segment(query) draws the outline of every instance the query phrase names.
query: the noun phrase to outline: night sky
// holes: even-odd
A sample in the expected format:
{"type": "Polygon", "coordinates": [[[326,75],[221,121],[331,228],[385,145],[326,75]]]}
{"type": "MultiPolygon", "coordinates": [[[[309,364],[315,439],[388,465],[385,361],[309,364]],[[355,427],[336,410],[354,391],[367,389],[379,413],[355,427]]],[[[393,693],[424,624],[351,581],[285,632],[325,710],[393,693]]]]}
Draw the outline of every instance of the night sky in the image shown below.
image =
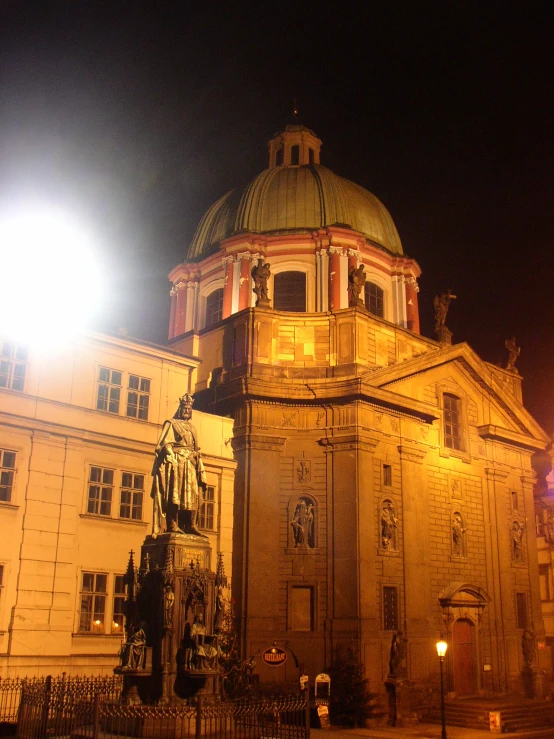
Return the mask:
{"type": "MultiPolygon", "coordinates": [[[[232,188],[248,181],[266,166],[266,141],[290,119],[293,97],[298,101],[300,120],[323,139],[322,164],[376,193],[392,213],[405,250],[422,266],[419,295],[423,334],[433,337],[433,295],[449,286],[459,298],[452,303],[447,322],[456,342],[466,341],[486,360],[500,364],[506,360],[505,339],[515,334],[522,349],[518,366],[523,376],[525,405],[549,433],[554,432],[554,274],[553,23],[544,3],[467,1],[334,3],[331,11],[319,3],[155,3],[82,0],[35,3],[25,0],[0,3],[0,205],[39,198],[70,210],[90,224],[96,236],[109,292],[102,326],[161,343],[166,339],[169,304],[167,272],[183,259],[199,218],[213,201],[232,188]]],[[[95,290],[84,275],[76,275],[85,290],[95,290]]]]}

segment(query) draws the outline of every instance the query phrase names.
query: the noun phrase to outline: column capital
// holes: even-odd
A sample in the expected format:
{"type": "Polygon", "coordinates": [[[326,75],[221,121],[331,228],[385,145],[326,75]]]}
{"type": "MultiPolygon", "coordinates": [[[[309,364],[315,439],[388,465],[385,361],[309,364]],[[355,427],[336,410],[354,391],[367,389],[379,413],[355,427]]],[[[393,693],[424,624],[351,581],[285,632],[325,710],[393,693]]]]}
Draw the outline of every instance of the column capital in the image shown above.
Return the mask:
{"type": "Polygon", "coordinates": [[[422,463],[427,453],[427,449],[422,448],[418,446],[414,445],[400,444],[398,448],[401,460],[406,461],[413,462],[418,464],[422,463]]]}
{"type": "Polygon", "coordinates": [[[329,245],[328,250],[329,254],[343,254],[344,250],[342,246],[333,246],[329,245]]]}
{"type": "Polygon", "coordinates": [[[487,467],[485,469],[485,473],[488,479],[502,483],[505,482],[508,477],[508,473],[501,470],[495,468],[487,467]]]}
{"type": "Polygon", "coordinates": [[[221,260],[224,265],[231,263],[235,261],[235,256],[233,255],[228,255],[221,257],[221,260]]]}
{"type": "Polygon", "coordinates": [[[404,282],[409,285],[411,285],[416,293],[418,293],[420,288],[417,282],[417,280],[414,276],[408,275],[409,276],[404,276],[404,282]]]}
{"type": "Polygon", "coordinates": [[[252,449],[279,452],[286,441],[286,437],[273,436],[269,436],[258,434],[245,434],[231,439],[231,444],[234,452],[239,452],[248,449],[252,449]]]}
{"type": "Polygon", "coordinates": [[[236,258],[238,262],[239,261],[245,259],[251,260],[253,259],[253,255],[252,253],[248,251],[243,251],[245,252],[240,252],[236,254],[236,258]]]}

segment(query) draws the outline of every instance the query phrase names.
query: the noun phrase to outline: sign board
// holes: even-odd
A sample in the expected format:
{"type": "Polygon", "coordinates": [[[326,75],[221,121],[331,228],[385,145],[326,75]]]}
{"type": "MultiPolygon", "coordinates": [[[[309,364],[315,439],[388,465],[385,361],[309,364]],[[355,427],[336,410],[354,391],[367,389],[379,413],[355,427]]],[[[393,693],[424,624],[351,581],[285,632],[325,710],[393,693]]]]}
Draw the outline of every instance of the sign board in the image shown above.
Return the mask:
{"type": "Polygon", "coordinates": [[[279,647],[274,646],[267,649],[262,653],[262,659],[265,664],[272,666],[279,666],[284,664],[287,659],[287,655],[285,650],[279,647]]]}
{"type": "Polygon", "coordinates": [[[501,733],[502,729],[501,718],[501,711],[490,711],[489,714],[489,718],[490,732],[495,733],[501,733]]]}
{"type": "Polygon", "coordinates": [[[326,698],[330,698],[330,687],[331,681],[330,676],[324,673],[320,673],[315,679],[315,698],[321,697],[326,698]]]}
{"type": "Polygon", "coordinates": [[[321,729],[329,729],[331,726],[330,722],[329,709],[327,705],[323,704],[317,706],[317,711],[320,723],[321,729]]]}

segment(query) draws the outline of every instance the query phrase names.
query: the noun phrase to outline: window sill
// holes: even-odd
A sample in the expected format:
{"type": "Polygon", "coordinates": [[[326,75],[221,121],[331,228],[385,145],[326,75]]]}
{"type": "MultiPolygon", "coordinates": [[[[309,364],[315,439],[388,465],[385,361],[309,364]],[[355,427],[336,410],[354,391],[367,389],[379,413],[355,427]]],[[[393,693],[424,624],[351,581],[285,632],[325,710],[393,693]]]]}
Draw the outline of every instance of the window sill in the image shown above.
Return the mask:
{"type": "Polygon", "coordinates": [[[399,549],[387,549],[379,548],[377,553],[381,556],[389,557],[387,556],[395,557],[399,557],[400,553],[399,549]]]}
{"type": "Polygon", "coordinates": [[[18,505],[14,504],[4,501],[0,501],[0,510],[3,509],[17,510],[21,507],[18,505]]]}
{"type": "Polygon", "coordinates": [[[95,520],[99,520],[116,524],[119,523],[126,525],[130,525],[144,527],[148,526],[148,522],[141,520],[137,520],[121,518],[115,518],[97,514],[84,513],[80,514],[81,519],[82,518],[95,520]]]}
{"type": "Polygon", "coordinates": [[[471,455],[469,451],[462,451],[451,449],[447,447],[440,445],[439,455],[448,458],[452,457],[457,458],[464,462],[469,463],[471,462],[471,455]]]}
{"type": "Polygon", "coordinates": [[[319,548],[311,548],[307,546],[300,546],[298,547],[289,547],[285,549],[286,554],[295,555],[314,555],[319,554],[323,551],[319,548]]]}

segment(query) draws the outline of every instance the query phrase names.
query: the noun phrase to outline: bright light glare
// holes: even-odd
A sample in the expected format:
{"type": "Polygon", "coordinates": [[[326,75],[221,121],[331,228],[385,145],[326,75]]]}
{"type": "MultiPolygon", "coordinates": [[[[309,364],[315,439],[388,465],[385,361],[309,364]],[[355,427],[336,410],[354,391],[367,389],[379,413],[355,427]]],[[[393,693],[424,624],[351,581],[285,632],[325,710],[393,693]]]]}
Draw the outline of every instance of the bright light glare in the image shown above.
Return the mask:
{"type": "Polygon", "coordinates": [[[437,642],[436,647],[438,656],[440,657],[444,657],[446,653],[447,649],[448,646],[446,642],[441,640],[442,641],[437,642]]]}
{"type": "Polygon", "coordinates": [[[0,336],[24,343],[46,346],[65,341],[85,328],[101,305],[101,282],[99,270],[89,236],[68,214],[51,209],[34,209],[27,211],[0,213],[0,260],[2,279],[0,294],[0,336]]]}

